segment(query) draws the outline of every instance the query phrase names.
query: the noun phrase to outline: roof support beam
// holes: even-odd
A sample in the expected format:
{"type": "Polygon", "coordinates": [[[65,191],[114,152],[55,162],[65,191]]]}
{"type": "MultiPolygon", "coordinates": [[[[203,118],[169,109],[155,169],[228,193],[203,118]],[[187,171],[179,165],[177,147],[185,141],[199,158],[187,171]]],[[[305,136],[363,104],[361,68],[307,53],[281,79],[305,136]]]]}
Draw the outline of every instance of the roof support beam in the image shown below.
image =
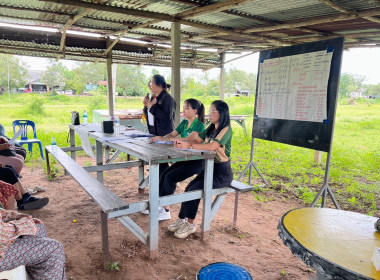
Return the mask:
{"type": "MultiPolygon", "coordinates": [[[[357,14],[357,11],[351,10],[341,7],[341,6],[334,3],[329,0],[318,0],[321,2],[341,12],[345,14],[357,14]]],[[[363,18],[373,22],[380,23],[380,19],[370,16],[360,16],[363,18]]]]}
{"type": "MultiPolygon", "coordinates": [[[[209,57],[217,55],[214,53],[210,53],[212,54],[209,54],[205,56],[201,57],[203,58],[195,59],[192,63],[193,65],[198,62],[204,60],[209,57]]],[[[219,54],[223,53],[227,50],[233,46],[233,44],[232,44],[228,46],[227,46],[220,50],[218,50],[217,54],[219,54]]]]}
{"type": "Polygon", "coordinates": [[[249,0],[228,0],[224,2],[222,2],[200,7],[197,7],[181,13],[176,14],[176,17],[185,19],[186,18],[192,17],[199,16],[203,14],[210,13],[218,12],[229,9],[232,7],[236,7],[246,2],[252,2],[249,0]]]}
{"type": "Polygon", "coordinates": [[[197,23],[192,21],[183,19],[179,19],[179,17],[166,14],[133,9],[117,7],[106,5],[96,4],[87,2],[83,2],[74,0],[42,0],[40,1],[57,3],[72,6],[95,9],[99,11],[103,11],[126,15],[130,15],[137,16],[144,18],[154,19],[164,21],[174,22],[178,21],[182,24],[194,27],[205,29],[212,31],[219,32],[223,32],[230,35],[243,38],[254,40],[260,39],[261,40],[272,43],[276,46],[286,46],[295,43],[284,40],[272,38],[269,36],[256,35],[246,34],[241,33],[234,30],[227,30],[219,27],[215,27],[210,25],[197,23]]]}
{"type": "MultiPolygon", "coordinates": [[[[60,32],[61,30],[62,34],[60,45],[59,52],[64,52],[64,50],[66,39],[66,33],[70,26],[71,26],[80,19],[82,18],[92,11],[91,9],[86,9],[83,11],[75,16],[71,16],[67,23],[59,30],[60,32]]],[[[61,58],[62,54],[59,54],[57,57],[57,61],[61,58]]]]}
{"type": "Polygon", "coordinates": [[[319,24],[335,22],[344,21],[355,19],[359,17],[380,15],[380,8],[376,8],[378,9],[373,9],[361,11],[354,14],[341,15],[337,15],[325,16],[310,20],[301,21],[297,21],[289,23],[279,24],[271,26],[251,28],[244,30],[244,33],[249,33],[254,32],[252,33],[272,31],[284,29],[288,29],[301,27],[315,25],[319,24]]]}

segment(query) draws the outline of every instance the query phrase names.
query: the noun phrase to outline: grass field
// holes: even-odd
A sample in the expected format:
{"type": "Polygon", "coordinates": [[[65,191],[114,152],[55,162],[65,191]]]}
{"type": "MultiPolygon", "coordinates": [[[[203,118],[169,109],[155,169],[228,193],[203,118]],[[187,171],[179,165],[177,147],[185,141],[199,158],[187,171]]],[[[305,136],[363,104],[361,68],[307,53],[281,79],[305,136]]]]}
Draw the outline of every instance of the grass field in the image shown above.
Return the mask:
{"type": "MultiPolygon", "coordinates": [[[[379,216],[380,198],[380,102],[372,100],[360,100],[354,103],[343,100],[338,104],[330,170],[329,183],[343,209],[352,210],[379,216]]],[[[323,183],[325,171],[326,153],[323,153],[322,164],[317,164],[313,161],[314,157],[314,151],[307,149],[283,144],[255,139],[254,154],[254,162],[267,180],[271,182],[271,186],[258,189],[253,193],[257,199],[264,201],[271,199],[271,194],[275,191],[281,194],[285,200],[296,196],[301,199],[307,204],[311,202],[323,183]]],[[[103,96],[44,96],[33,94],[5,94],[0,97],[0,119],[9,137],[14,134],[11,125],[14,119],[27,119],[35,121],[38,131],[38,138],[46,145],[50,144],[51,138],[56,137],[59,146],[67,146],[68,124],[71,120],[71,111],[77,111],[81,113],[86,109],[88,113],[89,121],[92,122],[92,109],[107,109],[107,99],[103,96]]],[[[234,134],[232,152],[232,164],[236,177],[241,173],[249,161],[251,145],[251,137],[245,135],[241,127],[233,123],[234,134]]],[[[245,97],[234,97],[226,100],[230,107],[231,115],[250,115],[246,123],[249,136],[251,134],[254,99],[245,97]]],[[[117,98],[116,103],[116,109],[137,109],[142,107],[142,97],[137,98],[117,98]]],[[[34,165],[41,165],[41,160],[36,147],[32,157],[28,157],[27,164],[34,165]]],[[[207,110],[212,101],[217,98],[209,97],[203,101],[207,110]]],[[[254,179],[259,177],[254,170],[254,179]]]]}

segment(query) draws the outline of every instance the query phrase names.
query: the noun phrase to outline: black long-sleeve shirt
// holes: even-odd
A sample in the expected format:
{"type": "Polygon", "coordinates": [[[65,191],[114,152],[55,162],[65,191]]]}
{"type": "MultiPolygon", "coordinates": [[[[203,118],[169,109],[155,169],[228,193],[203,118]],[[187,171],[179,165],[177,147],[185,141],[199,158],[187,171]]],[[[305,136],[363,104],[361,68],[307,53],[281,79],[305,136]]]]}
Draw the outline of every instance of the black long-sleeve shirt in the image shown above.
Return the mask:
{"type": "Polygon", "coordinates": [[[154,117],[154,135],[159,136],[163,136],[170,133],[175,129],[174,120],[176,109],[176,103],[173,97],[166,91],[162,91],[156,98],[156,103],[148,110],[154,117]]]}

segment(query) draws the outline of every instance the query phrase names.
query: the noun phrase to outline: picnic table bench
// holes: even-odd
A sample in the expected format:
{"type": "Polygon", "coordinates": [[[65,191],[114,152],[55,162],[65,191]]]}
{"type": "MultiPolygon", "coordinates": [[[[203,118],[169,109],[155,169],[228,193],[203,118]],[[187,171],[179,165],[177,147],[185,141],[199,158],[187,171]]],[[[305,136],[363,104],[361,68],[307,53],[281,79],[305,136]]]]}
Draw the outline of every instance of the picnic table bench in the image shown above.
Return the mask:
{"type": "Polygon", "coordinates": [[[78,183],[87,193],[97,203],[101,209],[101,227],[103,250],[103,259],[106,266],[109,262],[108,223],[108,214],[117,211],[130,208],[128,204],[108,189],[61,149],[58,147],[54,147],[58,150],[54,153],[51,146],[45,146],[46,159],[48,168],[48,173],[50,173],[49,154],[50,153],[78,183]]]}
{"type": "MultiPolygon", "coordinates": [[[[95,133],[89,133],[97,140],[96,145],[96,166],[81,167],[75,160],[75,153],[78,149],[73,141],[70,147],[58,148],[54,154],[51,146],[45,146],[47,168],[48,174],[50,171],[49,154],[53,156],[90,196],[101,208],[102,237],[103,249],[103,260],[105,269],[108,266],[110,257],[109,253],[108,238],[108,219],[116,218],[142,242],[148,246],[151,254],[157,250],[158,236],[158,211],[151,211],[159,206],[165,206],[195,199],[204,199],[203,219],[201,227],[202,233],[202,238],[205,238],[205,234],[209,229],[210,225],[223,201],[227,194],[235,191],[234,227],[236,225],[238,201],[239,193],[252,190],[252,187],[234,180],[230,186],[218,189],[212,189],[207,192],[207,189],[161,197],[158,196],[158,181],[152,179],[158,177],[158,163],[146,157],[153,152],[157,158],[162,152],[177,158],[179,153],[181,153],[195,159],[202,157],[206,159],[206,168],[210,169],[213,165],[212,154],[201,155],[192,151],[187,152],[165,146],[150,144],[144,141],[121,144],[114,143],[104,140],[103,136],[95,136],[103,134],[95,133]],[[146,185],[149,181],[150,189],[149,200],[141,200],[136,202],[128,203],[106,188],[103,183],[103,171],[127,167],[139,167],[139,185],[146,185]],[[140,160],[117,163],[103,164],[102,155],[102,150],[109,145],[116,150],[132,153],[133,156],[138,156],[140,160]],[[150,209],[149,232],[147,233],[136,224],[128,215],[139,212],[146,209],[150,209]],[[149,174],[145,179],[143,175],[144,165],[149,164],[149,174]],[[96,178],[89,174],[89,172],[97,172],[96,178]],[[66,152],[74,153],[69,156],[66,152]]],[[[72,128],[84,130],[84,125],[76,127],[70,126],[72,128]]],[[[165,160],[170,162],[170,158],[165,160]]]]}

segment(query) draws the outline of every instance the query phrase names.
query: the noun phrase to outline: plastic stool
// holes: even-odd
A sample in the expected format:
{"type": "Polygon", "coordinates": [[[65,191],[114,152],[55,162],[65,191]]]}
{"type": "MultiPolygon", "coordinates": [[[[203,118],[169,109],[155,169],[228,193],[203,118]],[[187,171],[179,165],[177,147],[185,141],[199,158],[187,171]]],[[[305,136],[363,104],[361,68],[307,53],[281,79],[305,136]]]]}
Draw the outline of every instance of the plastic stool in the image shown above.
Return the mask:
{"type": "Polygon", "coordinates": [[[247,270],[240,266],[233,264],[220,262],[218,263],[214,263],[206,266],[202,268],[198,271],[196,279],[199,280],[254,280],[250,274],[247,270]]]}

